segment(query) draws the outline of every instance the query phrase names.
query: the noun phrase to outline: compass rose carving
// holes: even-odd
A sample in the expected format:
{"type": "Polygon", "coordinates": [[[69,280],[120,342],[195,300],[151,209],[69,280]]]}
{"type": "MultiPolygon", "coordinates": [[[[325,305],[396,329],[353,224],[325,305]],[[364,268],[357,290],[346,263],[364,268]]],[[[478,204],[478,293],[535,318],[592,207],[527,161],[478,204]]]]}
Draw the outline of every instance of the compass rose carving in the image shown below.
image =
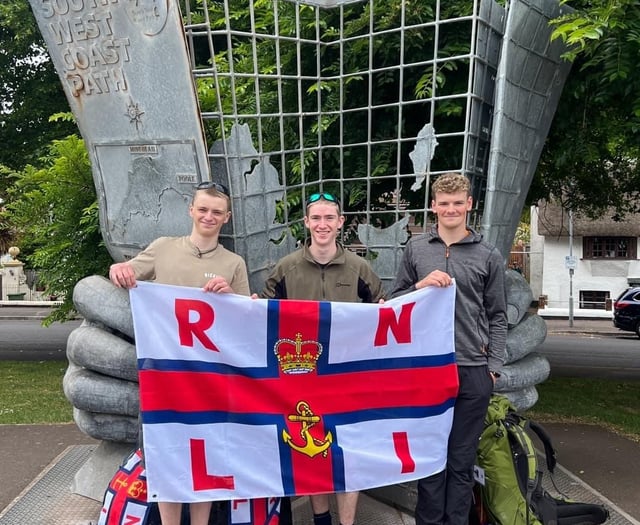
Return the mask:
{"type": "Polygon", "coordinates": [[[138,103],[134,103],[132,99],[127,108],[126,116],[129,118],[129,123],[135,123],[136,129],[137,131],[142,123],[141,117],[146,113],[141,110],[138,103]]]}

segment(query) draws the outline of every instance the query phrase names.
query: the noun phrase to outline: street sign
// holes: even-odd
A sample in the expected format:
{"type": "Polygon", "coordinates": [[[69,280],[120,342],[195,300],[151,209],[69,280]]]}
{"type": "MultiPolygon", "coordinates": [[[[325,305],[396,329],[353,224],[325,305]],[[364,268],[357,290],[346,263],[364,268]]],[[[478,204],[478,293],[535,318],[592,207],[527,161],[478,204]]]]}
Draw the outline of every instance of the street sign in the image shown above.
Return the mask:
{"type": "Polygon", "coordinates": [[[575,270],[577,266],[578,259],[576,256],[568,255],[569,256],[565,256],[565,268],[569,269],[570,270],[575,270]]]}

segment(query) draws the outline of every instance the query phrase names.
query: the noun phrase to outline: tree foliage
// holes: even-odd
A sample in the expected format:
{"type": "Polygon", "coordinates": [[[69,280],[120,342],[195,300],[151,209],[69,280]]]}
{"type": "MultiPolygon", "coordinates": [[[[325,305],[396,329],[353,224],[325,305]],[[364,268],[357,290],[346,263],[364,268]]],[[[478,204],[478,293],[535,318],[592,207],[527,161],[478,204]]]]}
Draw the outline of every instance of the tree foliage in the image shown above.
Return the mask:
{"type": "Polygon", "coordinates": [[[73,135],[61,140],[56,140],[50,145],[47,155],[41,159],[41,169],[30,165],[21,170],[10,173],[14,181],[4,215],[9,218],[18,231],[18,242],[28,266],[38,272],[39,282],[45,286],[45,294],[63,297],[63,305],[54,311],[47,321],[64,320],[73,312],[72,291],[77,282],[88,275],[105,274],[112,260],[103,242],[99,225],[98,208],[88,155],[83,141],[73,135]]]}
{"type": "Polygon", "coordinates": [[[640,79],[635,71],[640,49],[640,3],[630,0],[601,0],[572,4],[577,10],[555,21],[554,38],[559,38],[571,46],[566,58],[574,61],[572,71],[565,88],[540,163],[537,176],[529,195],[531,200],[552,195],[560,199],[565,207],[580,210],[593,217],[601,216],[606,210],[615,209],[614,218],[622,218],[628,213],[640,211],[640,167],[638,163],[640,152],[640,79]]]}
{"type": "MultiPolygon", "coordinates": [[[[349,174],[340,183],[349,202],[344,203],[347,211],[384,209],[382,196],[396,190],[396,173],[412,173],[413,169],[408,153],[413,144],[399,145],[393,138],[416,136],[433,111],[434,125],[439,133],[458,132],[464,129],[466,98],[459,97],[444,98],[432,106],[427,103],[437,86],[439,95],[467,92],[469,59],[449,58],[470,54],[471,21],[467,19],[442,26],[438,35],[430,30],[414,31],[409,38],[399,39],[397,28],[435,19],[436,3],[432,1],[414,2],[405,12],[399,0],[382,0],[374,3],[356,3],[336,9],[322,10],[289,2],[278,2],[276,12],[270,1],[256,1],[251,13],[242,1],[229,1],[228,13],[219,3],[209,3],[211,25],[214,30],[221,30],[232,24],[233,61],[226,42],[221,42],[215,57],[217,78],[198,78],[198,93],[203,111],[217,112],[219,102],[226,114],[232,114],[235,106],[242,114],[259,116],[245,119],[256,138],[258,125],[262,131],[261,151],[279,151],[281,134],[289,148],[300,148],[301,152],[270,159],[290,188],[317,180],[320,173],[349,174]],[[262,34],[279,34],[280,42],[268,38],[247,39],[237,35],[250,31],[253,23],[262,34]],[[345,38],[344,49],[334,45],[318,46],[310,42],[331,43],[343,28],[345,38]],[[433,49],[436,35],[439,39],[437,63],[424,63],[425,55],[433,49]],[[399,102],[425,100],[424,105],[414,105],[399,119],[399,102]],[[356,38],[368,31],[372,18],[375,22],[376,38],[356,38]],[[297,118],[278,117],[282,115],[296,115],[301,112],[304,116],[300,128],[297,118]],[[287,44],[286,37],[301,39],[303,45],[287,44]],[[372,142],[371,150],[349,146],[372,142]],[[256,90],[255,73],[261,74],[260,91],[256,90]],[[396,67],[404,51],[402,75],[396,67]],[[275,78],[276,69],[285,80],[278,84],[275,78]],[[300,93],[297,82],[285,79],[302,77],[300,93]],[[317,64],[323,64],[320,80],[317,64]],[[374,177],[375,184],[366,181],[365,177],[374,177]],[[370,61],[375,71],[365,70],[370,61]],[[227,75],[231,70],[235,74],[232,81],[227,75]]],[[[440,144],[432,166],[433,171],[463,163],[461,141],[440,144]]],[[[441,3],[440,18],[451,18],[472,12],[472,1],[441,3]]],[[[230,126],[233,118],[223,123],[207,120],[205,132],[210,143],[224,135],[221,125],[230,126]]],[[[400,198],[417,206],[422,206],[424,197],[406,187],[400,198]]],[[[289,218],[300,215],[301,209],[292,211],[297,195],[290,190],[288,206],[289,218]]],[[[337,192],[338,182],[324,179],[323,189],[337,192]]],[[[203,65],[212,60],[206,48],[197,60],[203,65]]],[[[389,213],[389,222],[397,219],[389,213]]]]}
{"type": "Polygon", "coordinates": [[[19,169],[29,163],[33,163],[44,153],[49,142],[56,138],[62,138],[75,131],[77,127],[70,121],[50,121],[48,117],[57,112],[68,111],[69,107],[58,77],[46,52],[43,41],[27,0],[3,0],[0,5],[0,94],[0,164],[19,169]]]}

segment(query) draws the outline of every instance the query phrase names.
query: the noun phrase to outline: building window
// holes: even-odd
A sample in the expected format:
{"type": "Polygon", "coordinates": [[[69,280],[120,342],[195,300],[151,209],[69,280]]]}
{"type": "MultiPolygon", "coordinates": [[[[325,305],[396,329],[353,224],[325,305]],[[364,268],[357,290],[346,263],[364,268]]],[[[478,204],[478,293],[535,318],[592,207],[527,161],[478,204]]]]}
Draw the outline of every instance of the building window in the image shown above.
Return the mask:
{"type": "Polygon", "coordinates": [[[583,259],[636,259],[637,237],[583,237],[583,259]]]}
{"type": "Polygon", "coordinates": [[[607,301],[610,297],[610,291],[591,291],[585,290],[580,292],[580,296],[579,309],[595,309],[604,310],[606,309],[607,301]]]}

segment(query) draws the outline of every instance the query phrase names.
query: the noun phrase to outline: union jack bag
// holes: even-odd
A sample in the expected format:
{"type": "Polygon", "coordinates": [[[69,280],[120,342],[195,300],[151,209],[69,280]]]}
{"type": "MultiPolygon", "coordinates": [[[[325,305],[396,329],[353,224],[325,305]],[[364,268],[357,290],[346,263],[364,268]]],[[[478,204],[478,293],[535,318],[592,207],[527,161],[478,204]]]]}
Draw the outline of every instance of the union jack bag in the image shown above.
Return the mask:
{"type": "MultiPolygon", "coordinates": [[[[161,525],[157,503],[147,501],[147,484],[141,450],[137,448],[118,469],[111,480],[105,494],[99,520],[97,525],[161,525]]],[[[260,498],[249,500],[241,500],[229,502],[215,502],[212,507],[209,525],[287,525],[291,523],[289,502],[276,498],[260,498]],[[284,515],[281,520],[281,509],[284,515]]],[[[188,511],[189,505],[183,505],[182,523],[189,523],[188,511]]]]}
{"type": "Polygon", "coordinates": [[[100,515],[97,525],[161,525],[157,504],[147,503],[147,485],[141,450],[137,448],[118,469],[111,480],[106,490],[100,515]]]}

